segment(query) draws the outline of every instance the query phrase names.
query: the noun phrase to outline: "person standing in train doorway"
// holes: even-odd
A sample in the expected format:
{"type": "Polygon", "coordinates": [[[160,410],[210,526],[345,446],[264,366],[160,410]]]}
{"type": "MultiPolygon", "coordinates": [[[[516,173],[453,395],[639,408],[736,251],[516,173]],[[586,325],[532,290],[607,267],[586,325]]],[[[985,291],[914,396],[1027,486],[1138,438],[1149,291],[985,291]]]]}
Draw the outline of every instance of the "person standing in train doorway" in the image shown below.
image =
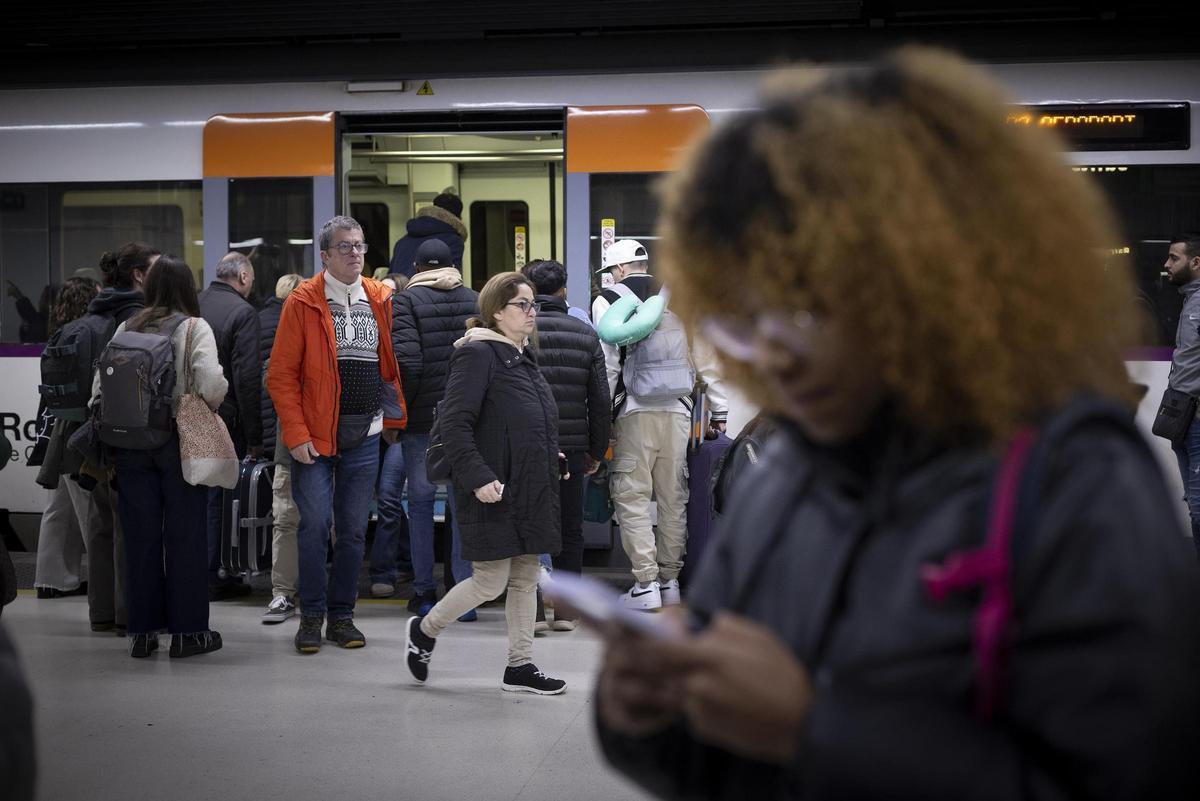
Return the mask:
{"type": "MultiPolygon", "coordinates": [[[[253,264],[246,255],[233,251],[223,256],[216,265],[216,279],[198,296],[201,315],[213,330],[217,343],[218,355],[229,389],[218,411],[229,432],[239,458],[249,455],[257,460],[263,453],[263,434],[260,407],[261,364],[260,359],[260,326],[257,313],[248,301],[255,279],[253,264]]],[[[207,513],[208,519],[209,601],[216,601],[249,595],[251,587],[236,577],[222,576],[220,572],[220,534],[223,488],[212,486],[209,490],[207,513]]]]}
{"type": "Polygon", "coordinates": [[[379,466],[380,436],[391,445],[408,421],[391,339],[392,290],[362,274],[367,247],[361,225],[349,216],[336,216],[323,225],[318,236],[324,270],[299,285],[284,303],[268,368],[267,385],[280,422],[280,434],[292,458],[292,492],[301,517],[298,529],[300,624],[294,643],[300,653],[315,653],[321,648],[321,630],[327,614],[326,638],[344,648],[362,648],[367,642],[353,621],[369,511],[379,466]],[[326,580],[325,563],[330,534],[328,522],[331,509],[337,533],[331,572],[326,580]]]}
{"type": "MultiPolygon", "coordinates": [[[[1178,322],[1176,341],[1168,383],[1169,388],[1194,397],[1200,396],[1200,279],[1200,233],[1186,233],[1172,238],[1164,266],[1169,282],[1178,287],[1184,299],[1178,322]]],[[[1193,419],[1186,435],[1181,440],[1171,443],[1178,460],[1191,522],[1192,537],[1200,555],[1200,421],[1193,419]]]]}
{"type": "Polygon", "coordinates": [[[398,240],[394,248],[390,269],[392,273],[402,274],[409,278],[414,277],[416,270],[414,264],[417,249],[425,242],[435,240],[445,243],[450,250],[452,264],[461,269],[463,260],[467,230],[461,219],[464,202],[448,187],[433,200],[432,205],[421,208],[416,217],[409,220],[406,225],[406,235],[398,240]]]}

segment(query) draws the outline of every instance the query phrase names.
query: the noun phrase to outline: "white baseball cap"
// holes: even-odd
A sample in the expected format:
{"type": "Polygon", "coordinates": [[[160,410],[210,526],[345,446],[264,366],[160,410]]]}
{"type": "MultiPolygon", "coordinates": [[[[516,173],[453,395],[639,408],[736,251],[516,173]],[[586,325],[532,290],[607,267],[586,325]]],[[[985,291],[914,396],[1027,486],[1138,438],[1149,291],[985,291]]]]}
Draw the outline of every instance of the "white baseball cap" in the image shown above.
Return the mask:
{"type": "Polygon", "coordinates": [[[595,272],[601,273],[615,266],[640,261],[649,261],[646,249],[641,243],[632,239],[624,239],[615,242],[605,251],[603,259],[604,265],[595,272]]]}

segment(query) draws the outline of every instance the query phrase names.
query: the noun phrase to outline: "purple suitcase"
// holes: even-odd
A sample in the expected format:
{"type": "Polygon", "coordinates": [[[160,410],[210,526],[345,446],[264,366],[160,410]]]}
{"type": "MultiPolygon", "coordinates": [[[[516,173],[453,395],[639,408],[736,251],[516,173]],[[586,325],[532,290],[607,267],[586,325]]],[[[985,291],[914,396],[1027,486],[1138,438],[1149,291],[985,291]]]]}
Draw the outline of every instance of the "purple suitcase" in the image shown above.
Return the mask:
{"type": "Polygon", "coordinates": [[[687,527],[688,537],[683,569],[680,578],[682,583],[686,585],[690,576],[694,575],[703,557],[714,527],[716,518],[713,499],[713,490],[718,468],[722,458],[732,445],[732,440],[721,433],[716,439],[702,441],[699,447],[688,450],[689,486],[689,499],[687,507],[687,527]]]}

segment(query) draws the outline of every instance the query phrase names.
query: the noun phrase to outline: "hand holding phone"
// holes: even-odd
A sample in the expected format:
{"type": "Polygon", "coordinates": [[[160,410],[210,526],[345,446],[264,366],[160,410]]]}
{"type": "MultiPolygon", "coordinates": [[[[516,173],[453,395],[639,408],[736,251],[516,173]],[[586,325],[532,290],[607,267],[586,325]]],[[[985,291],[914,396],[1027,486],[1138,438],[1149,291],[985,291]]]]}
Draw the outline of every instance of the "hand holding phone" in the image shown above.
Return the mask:
{"type": "Polygon", "coordinates": [[[569,466],[567,458],[564,453],[559,452],[558,456],[559,458],[559,472],[560,480],[566,480],[570,478],[569,466]]]}

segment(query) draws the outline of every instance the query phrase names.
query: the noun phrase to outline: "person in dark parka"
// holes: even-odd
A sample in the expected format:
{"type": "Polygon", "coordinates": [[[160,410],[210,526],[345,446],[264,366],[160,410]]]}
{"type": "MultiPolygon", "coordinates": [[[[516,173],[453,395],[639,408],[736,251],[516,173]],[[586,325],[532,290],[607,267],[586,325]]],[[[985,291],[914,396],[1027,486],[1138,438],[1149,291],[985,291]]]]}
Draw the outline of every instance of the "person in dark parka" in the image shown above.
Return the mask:
{"type": "Polygon", "coordinates": [[[434,239],[444,242],[450,249],[453,266],[462,268],[467,230],[461,218],[463,207],[462,200],[455,194],[445,192],[435,198],[432,205],[422,208],[415,217],[409,220],[406,225],[407,234],[395,243],[389,271],[412,278],[417,271],[415,260],[417,250],[424,242],[434,239]]]}
{"type": "MultiPolygon", "coordinates": [[[[228,430],[238,456],[260,457],[263,452],[263,433],[261,407],[262,382],[259,321],[256,311],[248,300],[254,281],[254,268],[248,256],[232,250],[221,258],[216,267],[216,279],[199,296],[200,315],[212,328],[217,343],[218,355],[229,389],[218,411],[228,430]]],[[[209,488],[208,529],[210,601],[249,595],[250,588],[247,582],[220,576],[220,528],[222,488],[209,488]]]]}
{"type": "MultiPolygon", "coordinates": [[[[559,415],[559,447],[567,456],[570,479],[561,484],[562,552],[553,560],[554,568],[578,574],[582,569],[583,540],[582,529],[583,479],[597,470],[608,447],[612,414],[604,357],[598,337],[591,325],[570,315],[565,297],[566,272],[561,262],[539,259],[522,269],[536,289],[538,339],[535,348],[539,367],[554,393],[559,415]]],[[[574,627],[566,620],[558,620],[556,615],[555,628],[574,627]]]]}
{"type": "Polygon", "coordinates": [[[727,122],[696,149],[665,192],[660,252],[674,311],[718,349],[725,370],[751,399],[782,420],[755,471],[739,480],[686,600],[695,617],[674,642],[611,632],[595,704],[601,749],[615,767],[662,798],[1060,801],[1070,799],[1183,801],[1200,797],[1200,598],[1200,576],[1156,459],[1132,421],[1137,398],[1121,356],[1136,334],[1131,274],[1115,270],[1076,293],[1059,268],[1062,252],[1097,253],[1117,229],[1102,193],[1087,175],[1067,170],[1053,134],[1004,122],[1010,98],[984,73],[956,57],[913,47],[865,65],[832,70],[818,82],[801,70],[774,76],[758,109],[727,122]],[[736,292],[729,291],[731,263],[739,265],[736,292]]]}
{"type": "Polygon", "coordinates": [[[488,281],[480,295],[480,314],[457,343],[438,423],[446,460],[450,463],[455,510],[459,517],[463,557],[473,562],[473,577],[456,584],[426,615],[410,618],[407,629],[407,664],[415,679],[424,683],[436,637],[456,618],[507,590],[506,609],[509,649],[502,690],[550,695],[564,692],[565,682],[545,676],[531,663],[539,553],[556,553],[560,550],[558,417],[555,401],[527,343],[535,322],[534,294],[527,278],[516,272],[499,274],[488,281]]]}

